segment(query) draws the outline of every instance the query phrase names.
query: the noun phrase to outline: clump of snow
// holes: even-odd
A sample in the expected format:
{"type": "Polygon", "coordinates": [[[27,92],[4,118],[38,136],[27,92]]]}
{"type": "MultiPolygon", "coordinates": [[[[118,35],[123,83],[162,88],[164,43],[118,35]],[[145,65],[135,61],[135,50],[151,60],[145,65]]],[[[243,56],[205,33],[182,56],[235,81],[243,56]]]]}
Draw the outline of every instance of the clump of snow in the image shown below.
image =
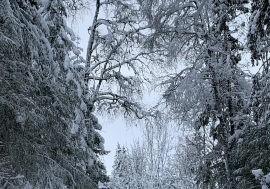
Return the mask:
{"type": "Polygon", "coordinates": [[[73,44],[72,50],[73,48],[73,53],[78,56],[80,55],[80,52],[78,48],[74,45],[73,44]]]}
{"type": "Polygon", "coordinates": [[[19,123],[24,123],[26,118],[22,115],[17,115],[16,118],[16,122],[19,123]]]}
{"type": "Polygon", "coordinates": [[[80,139],[80,146],[83,151],[87,151],[86,150],[88,147],[86,142],[83,136],[81,136],[80,139]]]}
{"type": "Polygon", "coordinates": [[[23,189],[33,189],[33,187],[28,181],[27,183],[24,187],[23,189]]]}
{"type": "Polygon", "coordinates": [[[59,45],[64,45],[64,42],[60,36],[57,37],[57,43],[58,41],[59,45]]]}
{"type": "Polygon", "coordinates": [[[66,32],[63,27],[61,27],[60,32],[62,38],[68,41],[69,40],[67,35],[66,32]]]}
{"type": "Polygon", "coordinates": [[[74,112],[76,117],[75,120],[78,124],[82,119],[84,117],[82,111],[78,108],[76,108],[74,112]]]}
{"type": "Polygon", "coordinates": [[[83,102],[85,101],[81,101],[81,103],[80,107],[82,111],[87,111],[87,107],[85,103],[83,102]]]}
{"type": "Polygon", "coordinates": [[[70,62],[69,56],[66,54],[65,56],[64,65],[63,65],[65,70],[67,70],[69,68],[70,62]]]}
{"type": "Polygon", "coordinates": [[[262,169],[258,169],[256,170],[252,170],[252,174],[254,175],[256,179],[258,179],[263,178],[261,177],[265,174],[262,172],[262,169]]]}
{"type": "Polygon", "coordinates": [[[66,77],[66,82],[68,82],[72,80],[74,76],[73,77],[73,73],[69,70],[66,77]]]}
{"type": "Polygon", "coordinates": [[[264,177],[266,178],[266,182],[269,183],[270,183],[270,173],[269,173],[264,177]]]}
{"type": "Polygon", "coordinates": [[[73,123],[71,125],[70,131],[72,134],[76,134],[78,131],[79,127],[73,120],[73,123]]]}
{"type": "Polygon", "coordinates": [[[104,144],[102,143],[103,142],[99,143],[99,146],[101,150],[102,150],[106,149],[104,148],[104,144]]]}
{"type": "Polygon", "coordinates": [[[19,179],[24,178],[24,175],[18,174],[20,175],[18,175],[13,179],[19,179]]]}
{"type": "Polygon", "coordinates": [[[23,120],[22,116],[18,115],[16,118],[16,122],[19,123],[23,122],[23,120]]]}
{"type": "Polygon", "coordinates": [[[86,169],[86,165],[85,162],[81,160],[81,161],[76,163],[76,166],[80,167],[85,173],[86,169]]]}
{"type": "Polygon", "coordinates": [[[94,128],[97,130],[102,130],[102,126],[99,124],[94,124],[94,128]]]}
{"type": "Polygon", "coordinates": [[[243,142],[243,138],[239,138],[237,142],[238,143],[242,143],[243,142]]]}
{"type": "Polygon", "coordinates": [[[89,158],[88,161],[88,166],[93,166],[94,162],[92,158],[89,158]]]}
{"type": "Polygon", "coordinates": [[[72,41],[75,41],[76,39],[75,35],[72,29],[66,26],[65,28],[66,32],[70,35],[72,41]]]}
{"type": "Polygon", "coordinates": [[[80,99],[81,97],[83,92],[81,87],[79,83],[77,82],[76,81],[77,89],[77,94],[80,99]]]}
{"type": "Polygon", "coordinates": [[[258,169],[256,170],[252,170],[252,174],[254,175],[256,179],[261,181],[260,184],[262,185],[262,189],[268,189],[268,185],[270,184],[270,173],[269,173],[266,175],[265,176],[262,170],[263,169],[258,169]]]}

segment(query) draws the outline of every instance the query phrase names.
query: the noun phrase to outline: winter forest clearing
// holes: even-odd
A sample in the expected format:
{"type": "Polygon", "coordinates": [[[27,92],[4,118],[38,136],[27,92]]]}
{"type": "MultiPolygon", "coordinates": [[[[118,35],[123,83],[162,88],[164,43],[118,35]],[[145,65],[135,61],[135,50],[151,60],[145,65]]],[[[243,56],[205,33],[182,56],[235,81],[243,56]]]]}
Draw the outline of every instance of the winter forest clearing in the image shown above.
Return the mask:
{"type": "MultiPolygon", "coordinates": [[[[266,0],[0,0],[0,189],[201,189],[270,189],[270,60],[268,56],[270,48],[270,2],[266,0]],[[124,144],[117,145],[112,173],[107,172],[102,158],[110,153],[104,146],[106,139],[102,135],[102,126],[96,117],[101,115],[109,119],[123,117],[129,126],[141,128],[143,135],[129,146],[124,144]],[[87,39],[79,39],[71,23],[79,22],[81,18],[87,20],[87,39]],[[81,40],[88,41],[86,49],[79,45],[81,40]]],[[[119,138],[123,137],[119,131],[119,138]]]]}

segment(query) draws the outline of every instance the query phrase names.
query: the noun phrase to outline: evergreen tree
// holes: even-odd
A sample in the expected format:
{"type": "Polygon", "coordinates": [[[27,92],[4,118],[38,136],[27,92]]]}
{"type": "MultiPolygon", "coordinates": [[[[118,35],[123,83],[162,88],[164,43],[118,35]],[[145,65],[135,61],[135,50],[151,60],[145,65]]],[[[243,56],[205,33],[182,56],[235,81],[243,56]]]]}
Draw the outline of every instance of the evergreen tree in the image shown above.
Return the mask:
{"type": "Polygon", "coordinates": [[[250,106],[252,112],[253,124],[247,125],[248,126],[245,132],[245,135],[243,143],[240,147],[239,152],[239,157],[241,161],[241,165],[238,172],[241,185],[244,188],[261,188],[259,185],[259,181],[256,181],[255,177],[252,173],[252,170],[262,169],[262,171],[266,174],[270,172],[270,159],[268,154],[270,153],[269,144],[270,144],[269,133],[270,126],[269,123],[269,77],[269,60],[268,56],[269,52],[269,14],[269,1],[261,0],[259,1],[252,1],[252,7],[251,11],[248,35],[248,42],[251,53],[251,59],[253,66],[260,64],[261,68],[259,70],[253,77],[253,85],[250,106]]]}
{"type": "Polygon", "coordinates": [[[269,15],[270,11],[269,6],[269,1],[265,0],[259,0],[257,1],[253,0],[252,3],[251,13],[250,17],[248,35],[248,40],[249,48],[251,52],[251,60],[254,66],[255,64],[255,60],[257,65],[259,60],[263,60],[263,64],[264,70],[268,70],[269,65],[268,64],[269,41],[270,21],[269,15]]]}
{"type": "Polygon", "coordinates": [[[72,30],[68,28],[65,22],[66,6],[64,2],[58,0],[46,1],[5,0],[1,2],[0,17],[1,21],[0,36],[1,44],[0,48],[1,74],[0,110],[1,132],[0,137],[1,145],[0,158],[1,162],[0,173],[0,186],[5,188],[22,188],[27,186],[31,188],[97,188],[98,182],[106,180],[105,168],[99,159],[99,155],[107,153],[103,147],[104,140],[97,130],[101,130],[98,120],[92,114],[94,107],[92,103],[84,81],[83,68],[80,64],[79,52],[74,43],[75,37],[72,30]],[[72,58],[71,54],[77,55],[72,58]]]}
{"type": "Polygon", "coordinates": [[[117,147],[117,148],[114,162],[112,175],[111,176],[109,186],[110,184],[110,188],[115,189],[130,189],[131,187],[130,188],[131,182],[130,184],[131,179],[130,178],[132,174],[131,173],[130,158],[128,154],[128,151],[124,148],[126,147],[120,147],[119,143],[117,147]]]}

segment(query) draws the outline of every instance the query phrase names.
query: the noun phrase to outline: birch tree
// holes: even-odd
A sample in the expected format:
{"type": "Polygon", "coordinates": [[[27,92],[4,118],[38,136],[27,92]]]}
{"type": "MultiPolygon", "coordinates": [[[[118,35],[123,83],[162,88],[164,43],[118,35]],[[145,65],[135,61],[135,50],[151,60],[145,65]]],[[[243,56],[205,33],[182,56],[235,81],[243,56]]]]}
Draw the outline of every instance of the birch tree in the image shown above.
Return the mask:
{"type": "Polygon", "coordinates": [[[210,180],[197,180],[200,187],[205,188],[217,187],[222,188],[237,188],[233,173],[238,165],[234,156],[238,141],[243,129],[244,125],[248,123],[248,114],[246,103],[250,93],[250,85],[246,80],[246,75],[241,69],[240,65],[242,45],[234,36],[237,35],[237,26],[233,24],[239,15],[248,11],[245,5],[249,1],[149,1],[138,1],[141,6],[142,14],[147,18],[149,23],[154,30],[153,34],[148,37],[146,41],[151,43],[151,49],[161,48],[168,52],[168,55],[180,59],[178,62],[184,62],[186,67],[162,84],[169,85],[167,90],[163,96],[169,106],[172,114],[179,119],[181,124],[192,127],[200,132],[204,130],[206,134],[211,137],[208,142],[203,138],[204,146],[214,144],[213,151],[207,152],[200,152],[203,159],[201,163],[207,167],[206,171],[214,172],[214,167],[217,167],[219,180],[211,179],[211,183],[206,183],[210,180]],[[215,162],[214,157],[221,161],[215,162]]]}
{"type": "Polygon", "coordinates": [[[160,52],[145,52],[141,49],[142,45],[142,41],[146,32],[149,27],[139,13],[138,6],[131,0],[118,1],[98,0],[95,2],[96,8],[92,24],[89,28],[89,38],[86,59],[86,72],[85,74],[86,82],[89,83],[92,99],[98,110],[111,113],[121,111],[125,116],[129,116],[141,119],[154,113],[147,110],[139,103],[142,97],[144,87],[146,86],[145,83],[150,82],[148,78],[152,67],[147,63],[150,60],[157,63],[163,60],[151,55],[160,52]],[[107,16],[103,16],[107,12],[107,16]]]}

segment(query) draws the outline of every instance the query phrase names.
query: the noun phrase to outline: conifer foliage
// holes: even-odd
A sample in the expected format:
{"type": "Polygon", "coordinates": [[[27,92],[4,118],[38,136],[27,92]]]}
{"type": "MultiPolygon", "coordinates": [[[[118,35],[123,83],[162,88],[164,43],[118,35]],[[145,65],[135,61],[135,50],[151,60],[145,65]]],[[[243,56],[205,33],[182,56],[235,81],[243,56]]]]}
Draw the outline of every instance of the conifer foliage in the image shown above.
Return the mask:
{"type": "Polygon", "coordinates": [[[239,154],[241,165],[239,171],[241,187],[246,188],[259,188],[261,182],[263,188],[269,188],[270,181],[268,175],[270,172],[270,160],[269,155],[270,151],[269,144],[270,144],[269,131],[270,127],[269,122],[269,89],[270,85],[269,80],[269,57],[268,59],[269,51],[269,20],[270,18],[269,1],[263,0],[258,1],[252,1],[252,6],[248,34],[248,43],[251,54],[251,59],[252,63],[260,66],[259,70],[252,78],[253,83],[250,104],[252,112],[252,124],[249,124],[244,135],[244,141],[239,150],[239,154]],[[259,170],[260,174],[256,174],[259,170]]]}
{"type": "Polygon", "coordinates": [[[131,165],[129,153],[125,148],[126,147],[120,147],[120,145],[118,144],[116,152],[114,164],[113,169],[113,174],[112,172],[113,177],[112,177],[110,182],[111,188],[130,188],[131,180],[131,176],[130,178],[131,172],[131,165]]]}
{"type": "Polygon", "coordinates": [[[79,51],[74,42],[75,36],[71,29],[67,27],[65,20],[66,12],[66,2],[58,0],[46,1],[12,0],[2,0],[0,6],[0,38],[1,42],[0,51],[1,70],[0,79],[1,90],[0,95],[0,145],[0,187],[5,188],[92,188],[97,188],[98,182],[106,179],[105,169],[98,156],[106,153],[103,146],[104,140],[97,130],[102,130],[96,117],[91,112],[95,109],[90,99],[84,79],[83,68],[80,63],[79,51]]]}

